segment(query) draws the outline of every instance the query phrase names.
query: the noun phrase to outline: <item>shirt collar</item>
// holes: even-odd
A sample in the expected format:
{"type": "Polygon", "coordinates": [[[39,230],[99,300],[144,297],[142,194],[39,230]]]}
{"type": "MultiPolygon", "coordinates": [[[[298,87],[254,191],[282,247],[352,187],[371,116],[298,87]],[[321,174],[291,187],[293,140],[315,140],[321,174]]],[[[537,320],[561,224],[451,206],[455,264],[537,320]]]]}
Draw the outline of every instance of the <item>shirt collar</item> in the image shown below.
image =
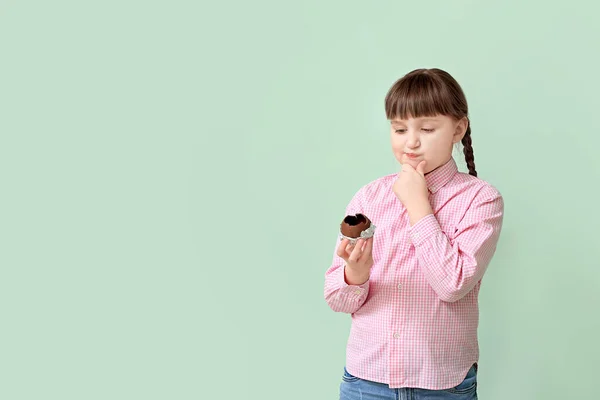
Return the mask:
{"type": "Polygon", "coordinates": [[[458,170],[457,165],[453,157],[451,157],[449,161],[432,171],[426,174],[425,177],[428,188],[431,193],[435,193],[452,179],[458,170]]]}

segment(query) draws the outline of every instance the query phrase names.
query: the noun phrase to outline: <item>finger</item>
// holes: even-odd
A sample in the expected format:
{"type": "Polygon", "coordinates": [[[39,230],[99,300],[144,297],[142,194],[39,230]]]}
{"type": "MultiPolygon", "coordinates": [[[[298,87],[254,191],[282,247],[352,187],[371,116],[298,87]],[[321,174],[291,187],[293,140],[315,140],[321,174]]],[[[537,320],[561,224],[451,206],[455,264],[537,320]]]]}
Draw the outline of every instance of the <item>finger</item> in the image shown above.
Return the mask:
{"type": "Polygon", "coordinates": [[[362,247],[364,240],[365,239],[359,239],[353,249],[348,259],[349,261],[356,262],[359,258],[362,252],[362,247]]]}
{"type": "Polygon", "coordinates": [[[372,254],[373,244],[373,236],[366,241],[364,248],[364,250],[359,260],[359,261],[363,261],[368,259],[372,254]]]}
{"type": "Polygon", "coordinates": [[[349,240],[347,245],[345,249],[347,253],[347,255],[351,255],[350,254],[356,245],[356,244],[355,240],[354,242],[349,240]]]}
{"type": "Polygon", "coordinates": [[[409,163],[406,163],[402,164],[402,171],[400,172],[405,172],[414,171],[414,169],[409,163]]]}
{"type": "Polygon", "coordinates": [[[344,259],[346,262],[348,257],[346,248],[348,244],[349,240],[347,239],[343,239],[340,243],[337,248],[336,254],[340,257],[344,259]]]}
{"type": "Polygon", "coordinates": [[[425,166],[426,166],[426,162],[427,161],[423,160],[417,165],[417,172],[423,176],[424,176],[425,166]]]}

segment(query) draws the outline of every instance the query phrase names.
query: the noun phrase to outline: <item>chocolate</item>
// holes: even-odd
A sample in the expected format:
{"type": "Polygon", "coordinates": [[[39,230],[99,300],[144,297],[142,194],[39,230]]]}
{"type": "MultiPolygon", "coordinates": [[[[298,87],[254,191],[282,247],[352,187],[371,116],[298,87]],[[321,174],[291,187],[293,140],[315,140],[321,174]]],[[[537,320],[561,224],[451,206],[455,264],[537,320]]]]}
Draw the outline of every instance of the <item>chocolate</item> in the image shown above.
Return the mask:
{"type": "Polygon", "coordinates": [[[354,215],[347,215],[343,220],[340,225],[340,232],[343,237],[356,240],[360,238],[367,238],[373,236],[373,232],[375,227],[368,218],[363,214],[359,213],[354,215]]]}

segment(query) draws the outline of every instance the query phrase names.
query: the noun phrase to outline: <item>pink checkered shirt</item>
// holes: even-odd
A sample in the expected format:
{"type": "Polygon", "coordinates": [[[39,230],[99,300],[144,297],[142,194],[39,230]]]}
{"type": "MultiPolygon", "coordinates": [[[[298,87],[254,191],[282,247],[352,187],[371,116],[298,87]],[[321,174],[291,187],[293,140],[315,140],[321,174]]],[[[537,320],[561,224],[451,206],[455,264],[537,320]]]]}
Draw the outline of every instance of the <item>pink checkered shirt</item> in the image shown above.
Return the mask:
{"type": "Polygon", "coordinates": [[[392,388],[407,387],[437,390],[457,386],[465,377],[472,364],[478,361],[479,351],[477,332],[479,319],[478,296],[482,278],[494,254],[502,225],[504,204],[501,194],[491,185],[480,179],[459,171],[453,158],[449,162],[426,175],[430,201],[434,214],[426,216],[411,227],[407,211],[391,189],[398,174],[391,174],[372,181],[358,190],[346,208],[346,215],[364,213],[376,226],[373,244],[373,264],[369,280],[361,285],[348,285],[345,280],[343,259],[334,254],[332,263],[325,273],[324,298],[333,311],[351,314],[351,326],[346,349],[346,369],[359,378],[388,384],[392,388]]]}

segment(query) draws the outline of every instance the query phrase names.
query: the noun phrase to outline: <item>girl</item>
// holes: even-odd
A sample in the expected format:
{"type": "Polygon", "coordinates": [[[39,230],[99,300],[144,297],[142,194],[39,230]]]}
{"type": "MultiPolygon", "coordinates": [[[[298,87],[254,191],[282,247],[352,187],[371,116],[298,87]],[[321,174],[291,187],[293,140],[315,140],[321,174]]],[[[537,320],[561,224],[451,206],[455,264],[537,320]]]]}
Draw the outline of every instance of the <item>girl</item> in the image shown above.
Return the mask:
{"type": "Polygon", "coordinates": [[[346,351],[346,361],[340,386],[340,399],[414,399],[477,399],[477,375],[479,351],[477,333],[479,317],[478,296],[482,278],[494,254],[502,225],[504,204],[501,194],[490,184],[478,178],[475,168],[467,103],[462,89],[452,76],[440,69],[420,69],[408,73],[391,87],[385,98],[385,109],[390,126],[392,152],[401,166],[401,172],[381,177],[359,188],[347,206],[346,215],[365,214],[376,227],[375,235],[367,240],[361,239],[352,247],[346,238],[337,244],[332,263],[325,274],[324,296],[332,311],[351,314],[352,320],[346,351]],[[458,172],[452,153],[452,146],[462,141],[469,174],[458,172]]]}

